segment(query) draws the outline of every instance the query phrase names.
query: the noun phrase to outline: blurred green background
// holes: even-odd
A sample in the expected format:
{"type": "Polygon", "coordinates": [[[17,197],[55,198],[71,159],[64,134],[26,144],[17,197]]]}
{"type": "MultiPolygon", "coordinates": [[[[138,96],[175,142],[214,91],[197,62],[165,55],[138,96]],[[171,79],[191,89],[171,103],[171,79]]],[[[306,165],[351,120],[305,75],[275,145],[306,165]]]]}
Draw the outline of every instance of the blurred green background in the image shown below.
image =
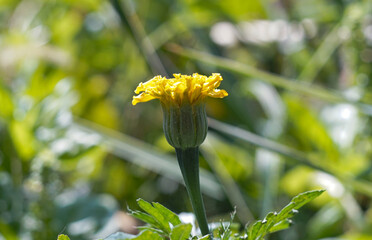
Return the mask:
{"type": "Polygon", "coordinates": [[[177,213],[192,212],[173,151],[162,134],[162,116],[160,104],[155,101],[133,107],[131,101],[136,85],[159,74],[169,76],[174,73],[191,74],[195,72],[207,75],[219,71],[224,78],[221,87],[230,93],[224,100],[208,99],[207,111],[210,117],[210,132],[201,149],[202,185],[209,221],[229,220],[229,214],[237,207],[236,221],[243,225],[285,205],[291,197],[303,191],[324,188],[328,192],[302,210],[289,230],[274,234],[269,238],[286,240],[339,239],[372,240],[372,127],[371,123],[372,107],[372,1],[330,0],[203,0],[156,1],[134,0],[58,0],[0,0],[0,239],[51,240],[61,233],[68,234],[73,239],[90,239],[104,237],[117,231],[136,232],[134,226],[140,224],[126,214],[128,208],[137,209],[135,200],[140,197],[148,201],[158,201],[177,213]]]}

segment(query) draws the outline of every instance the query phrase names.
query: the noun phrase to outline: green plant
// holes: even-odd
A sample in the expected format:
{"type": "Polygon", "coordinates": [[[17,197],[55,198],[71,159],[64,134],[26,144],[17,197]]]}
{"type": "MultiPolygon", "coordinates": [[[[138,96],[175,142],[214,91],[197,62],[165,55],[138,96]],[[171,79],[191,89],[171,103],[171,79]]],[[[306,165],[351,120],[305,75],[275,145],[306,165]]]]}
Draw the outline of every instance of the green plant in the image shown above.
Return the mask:
{"type": "Polygon", "coordinates": [[[214,235],[217,239],[226,240],[235,239],[258,240],[263,239],[267,234],[288,228],[290,224],[290,219],[297,211],[301,207],[321,194],[324,190],[305,192],[293,198],[291,202],[278,213],[271,212],[267,214],[265,218],[247,226],[241,233],[232,234],[231,224],[235,214],[233,214],[230,222],[225,226],[222,222],[220,227],[212,229],[209,227],[200,188],[199,171],[199,147],[206,138],[208,126],[204,100],[207,96],[221,98],[228,95],[225,90],[216,89],[222,80],[221,74],[214,74],[209,77],[197,74],[191,76],[178,74],[174,74],[174,78],[168,79],[159,75],[144,83],[140,83],[135,92],[140,95],[133,97],[133,106],[140,102],[145,102],[155,99],[159,99],[162,105],[163,113],[163,129],[168,143],[175,148],[179,165],[202,236],[191,235],[193,225],[189,223],[183,223],[177,215],[157,202],[151,204],[141,199],[136,202],[143,211],[130,211],[133,216],[148,224],[140,228],[142,232],[137,236],[133,236],[123,233],[117,233],[104,240],[131,239],[145,240],[150,239],[167,239],[176,240],[197,239],[213,239],[214,235]]]}
{"type": "MultiPolygon", "coordinates": [[[[137,199],[138,204],[143,211],[129,211],[132,215],[146,223],[147,225],[140,227],[141,231],[138,236],[134,236],[123,233],[116,233],[103,240],[121,240],[134,239],[138,240],[163,239],[180,240],[193,239],[204,240],[213,238],[210,234],[201,236],[192,234],[192,224],[188,223],[183,223],[177,215],[162,205],[155,202],[151,204],[141,199],[137,199]]],[[[300,208],[322,194],[325,190],[315,190],[302,193],[294,197],[283,209],[278,212],[269,212],[264,219],[255,222],[248,225],[241,231],[234,229],[232,224],[235,214],[233,212],[230,222],[225,223],[221,222],[220,226],[212,230],[215,239],[224,240],[262,240],[269,234],[286,229],[290,226],[292,222],[291,218],[297,213],[300,208]]]]}
{"type": "Polygon", "coordinates": [[[195,73],[191,76],[178,74],[173,74],[174,78],[167,79],[166,77],[157,76],[150,80],[144,83],[140,83],[135,92],[139,96],[134,96],[132,102],[134,106],[139,102],[146,102],[155,99],[159,99],[161,103],[163,112],[163,128],[165,136],[169,144],[175,148],[177,158],[195,215],[202,233],[205,235],[209,234],[208,226],[205,209],[200,189],[199,170],[199,147],[204,141],[206,137],[208,127],[205,103],[205,97],[222,98],[228,95],[225,90],[217,89],[222,81],[221,75],[215,72],[209,77],[195,73]]]}

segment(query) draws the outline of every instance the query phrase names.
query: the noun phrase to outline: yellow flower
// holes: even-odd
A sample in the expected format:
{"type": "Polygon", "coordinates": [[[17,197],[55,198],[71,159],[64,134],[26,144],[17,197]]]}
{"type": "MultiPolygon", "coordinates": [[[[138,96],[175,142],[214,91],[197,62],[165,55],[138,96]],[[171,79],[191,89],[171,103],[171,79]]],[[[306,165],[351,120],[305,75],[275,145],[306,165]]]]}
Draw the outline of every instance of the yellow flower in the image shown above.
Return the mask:
{"type": "Polygon", "coordinates": [[[226,91],[217,89],[223,79],[219,73],[214,73],[209,77],[195,73],[191,76],[178,74],[174,74],[174,78],[167,79],[161,76],[157,76],[150,80],[144,83],[140,83],[135,92],[139,96],[134,96],[131,104],[135,105],[139,102],[145,102],[158,98],[161,102],[163,113],[163,128],[166,138],[170,145],[178,149],[182,149],[195,148],[201,145],[206,136],[208,127],[204,100],[206,96],[217,98],[222,98],[228,95],[226,91]]]}
{"type": "Polygon", "coordinates": [[[173,74],[174,78],[167,79],[167,78],[161,76],[157,76],[144,83],[140,83],[138,87],[136,88],[135,93],[139,95],[133,97],[132,105],[135,105],[139,102],[146,102],[155,99],[159,99],[164,105],[172,105],[174,104],[180,106],[186,104],[190,104],[192,105],[200,103],[205,97],[222,98],[227,96],[229,94],[224,90],[216,89],[220,84],[223,79],[220,74],[214,73],[209,77],[195,73],[191,76],[178,74],[173,74]]]}

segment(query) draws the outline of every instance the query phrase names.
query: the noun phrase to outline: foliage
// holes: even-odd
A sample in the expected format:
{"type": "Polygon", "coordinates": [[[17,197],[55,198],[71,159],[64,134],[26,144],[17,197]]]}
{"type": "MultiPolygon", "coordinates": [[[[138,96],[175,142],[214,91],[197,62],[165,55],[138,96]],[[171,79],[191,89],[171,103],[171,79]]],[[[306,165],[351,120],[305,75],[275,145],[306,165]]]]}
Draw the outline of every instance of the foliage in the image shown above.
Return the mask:
{"type": "MultiPolygon", "coordinates": [[[[177,240],[196,239],[200,240],[205,239],[212,239],[208,235],[200,237],[194,236],[191,235],[192,225],[189,223],[182,223],[178,216],[160,204],[155,202],[151,204],[139,198],[138,204],[144,212],[140,211],[130,211],[133,216],[148,224],[141,228],[141,232],[137,237],[133,236],[127,236],[123,233],[116,233],[104,239],[105,240],[117,240],[136,239],[140,240],[157,239],[166,239],[177,240]]],[[[279,213],[275,212],[269,212],[263,220],[259,220],[246,226],[244,230],[239,233],[234,233],[230,227],[234,218],[235,214],[234,212],[232,215],[231,221],[227,224],[223,224],[221,221],[221,226],[213,230],[214,234],[214,239],[229,240],[244,240],[257,240],[264,239],[267,234],[283,230],[289,227],[292,221],[290,219],[297,213],[299,208],[311,201],[323,193],[325,190],[318,190],[302,193],[293,198],[289,204],[282,209],[279,213]]]]}
{"type": "Polygon", "coordinates": [[[70,240],[69,237],[63,234],[62,234],[58,236],[58,240],[70,240]]]}

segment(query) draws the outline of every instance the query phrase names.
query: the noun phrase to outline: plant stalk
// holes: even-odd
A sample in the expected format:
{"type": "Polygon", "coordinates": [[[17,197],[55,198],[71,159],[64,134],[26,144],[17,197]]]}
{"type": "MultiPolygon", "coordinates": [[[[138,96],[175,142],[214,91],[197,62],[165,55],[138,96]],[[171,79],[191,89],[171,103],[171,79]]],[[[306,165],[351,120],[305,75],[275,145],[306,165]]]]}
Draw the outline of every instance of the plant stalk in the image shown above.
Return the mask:
{"type": "Polygon", "coordinates": [[[205,209],[200,189],[199,172],[199,147],[189,148],[184,149],[176,148],[176,152],[178,161],[189,196],[192,206],[202,234],[206,235],[210,233],[209,230],[206,215],[205,209]]]}

